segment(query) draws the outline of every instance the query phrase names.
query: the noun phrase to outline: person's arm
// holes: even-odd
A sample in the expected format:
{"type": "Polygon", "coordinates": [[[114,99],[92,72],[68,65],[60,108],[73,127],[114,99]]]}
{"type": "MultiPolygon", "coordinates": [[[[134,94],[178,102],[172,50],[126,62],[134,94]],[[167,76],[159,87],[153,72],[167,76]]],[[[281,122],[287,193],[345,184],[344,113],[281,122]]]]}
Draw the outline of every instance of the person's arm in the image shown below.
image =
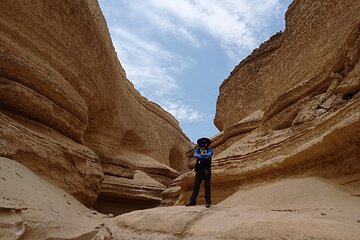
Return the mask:
{"type": "Polygon", "coordinates": [[[208,152],[205,154],[200,154],[201,157],[206,158],[211,158],[213,154],[213,152],[211,148],[208,148],[208,152]]]}
{"type": "Polygon", "coordinates": [[[194,153],[194,158],[200,159],[204,159],[203,158],[199,153],[200,148],[198,147],[196,147],[194,153]]]}

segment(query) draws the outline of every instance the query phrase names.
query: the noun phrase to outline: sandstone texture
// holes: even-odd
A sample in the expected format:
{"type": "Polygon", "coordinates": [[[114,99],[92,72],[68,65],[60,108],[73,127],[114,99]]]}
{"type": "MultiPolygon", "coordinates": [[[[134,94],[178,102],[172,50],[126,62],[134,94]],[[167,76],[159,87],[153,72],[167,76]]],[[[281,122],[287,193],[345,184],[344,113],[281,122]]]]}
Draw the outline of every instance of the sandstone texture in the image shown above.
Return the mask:
{"type": "Polygon", "coordinates": [[[87,205],[92,206],[99,195],[103,200],[119,202],[135,198],[147,202],[150,198],[152,204],[159,204],[161,200],[161,192],[175,178],[181,173],[188,171],[185,153],[192,145],[180,128],[178,122],[168,113],[155,104],[142,97],[128,80],[114,50],[106,24],[97,2],[93,0],[69,1],[6,1],[1,1],[0,16],[0,155],[19,162],[44,178],[68,192],[87,205]],[[140,182],[137,178],[138,173],[145,177],[140,182]],[[142,192],[136,192],[137,187],[142,192]]]}
{"type": "Polygon", "coordinates": [[[17,239],[70,239],[82,236],[87,236],[87,238],[77,238],[80,239],[90,239],[97,233],[96,228],[101,228],[103,223],[107,221],[110,217],[87,208],[75,198],[62,189],[51,184],[19,163],[11,159],[0,157],[0,181],[1,192],[0,203],[0,239],[8,240],[17,239]]]}
{"type": "Polygon", "coordinates": [[[192,153],[193,146],[172,117],[158,106],[141,97],[127,80],[125,73],[117,59],[103,18],[96,1],[5,1],[0,11],[0,157],[0,239],[71,239],[75,240],[152,239],[359,239],[360,233],[360,84],[360,2],[356,0],[332,1],[293,0],[286,15],[286,29],[270,38],[238,65],[220,87],[215,122],[221,133],[212,137],[214,152],[212,171],[212,206],[208,209],[203,206],[203,190],[195,207],[182,206],[189,198],[192,191],[194,177],[192,153]],[[114,218],[83,206],[83,203],[104,213],[122,214],[114,218]],[[164,207],[153,208],[161,202],[164,207]]]}
{"type": "MultiPolygon", "coordinates": [[[[360,203],[357,197],[350,194],[340,186],[327,181],[312,177],[305,178],[295,178],[271,182],[264,185],[249,186],[245,189],[242,189],[221,203],[208,209],[203,206],[189,207],[182,206],[168,207],[163,207],[127,213],[112,219],[105,227],[107,236],[111,235],[115,239],[201,239],[294,239],[358,239],[360,231],[356,209],[360,209],[360,203]]],[[[104,237],[106,234],[99,232],[97,237],[104,237]]]]}
{"type": "Polygon", "coordinates": [[[6,197],[0,197],[0,239],[71,239],[76,240],[137,239],[266,239],[358,239],[360,232],[358,225],[359,218],[358,214],[359,204],[358,197],[351,194],[350,189],[326,180],[315,177],[290,178],[259,184],[254,184],[244,187],[221,203],[208,209],[203,206],[189,207],[182,206],[160,207],[123,214],[115,218],[104,215],[87,208],[75,198],[63,190],[49,183],[19,163],[10,159],[0,157],[1,167],[0,171],[2,192],[6,197]]]}
{"type": "MultiPolygon", "coordinates": [[[[286,14],[286,28],[284,32],[275,35],[257,49],[234,69],[228,78],[221,85],[217,105],[215,120],[215,125],[222,131],[229,128],[258,109],[265,111],[268,119],[293,104],[306,97],[313,97],[325,92],[333,81],[332,74],[338,74],[344,79],[353,70],[358,60],[359,10],[358,2],[351,0],[338,3],[329,0],[323,1],[295,0],[290,6],[286,14]],[[289,89],[294,89],[293,93],[289,89]]],[[[342,96],[347,93],[336,92],[342,96]]],[[[356,91],[357,87],[353,86],[352,90],[356,91]]]]}
{"type": "MultiPolygon", "coordinates": [[[[303,0],[294,0],[286,14],[286,30],[282,33],[278,33],[263,44],[237,66],[221,85],[217,105],[215,123],[221,132],[213,137],[213,146],[215,153],[212,170],[213,201],[217,204],[238,190],[243,185],[296,175],[319,176],[345,185],[352,181],[359,182],[360,163],[359,159],[360,153],[360,71],[360,2],[352,0],[344,1],[340,4],[330,0],[318,2],[303,0]]],[[[188,200],[192,191],[194,172],[189,172],[180,176],[163,194],[167,198],[163,200],[163,205],[182,204],[188,200]]],[[[190,159],[189,167],[193,167],[192,149],[187,154],[190,159]]]]}

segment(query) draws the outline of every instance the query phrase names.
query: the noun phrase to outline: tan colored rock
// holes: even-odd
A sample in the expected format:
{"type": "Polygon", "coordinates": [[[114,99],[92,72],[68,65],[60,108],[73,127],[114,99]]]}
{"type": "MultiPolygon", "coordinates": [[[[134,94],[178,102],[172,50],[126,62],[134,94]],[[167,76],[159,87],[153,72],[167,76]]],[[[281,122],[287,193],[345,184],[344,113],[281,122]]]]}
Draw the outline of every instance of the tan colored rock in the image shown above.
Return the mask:
{"type": "Polygon", "coordinates": [[[282,180],[260,185],[256,185],[240,190],[222,203],[207,209],[203,206],[189,207],[181,206],[156,208],[124,214],[113,219],[105,228],[112,233],[113,239],[237,239],[280,239],[285,237],[289,239],[357,239],[360,232],[357,221],[358,215],[353,211],[360,207],[357,197],[351,195],[339,185],[317,178],[294,178],[282,180]]]}
{"type": "MultiPolygon", "coordinates": [[[[351,0],[346,1],[340,7],[330,0],[319,2],[294,0],[286,15],[286,28],[284,32],[276,35],[263,44],[237,66],[227,80],[222,84],[217,104],[215,123],[222,132],[213,138],[215,151],[212,170],[212,196],[215,203],[220,202],[235,192],[239,187],[256,182],[262,182],[281,177],[288,177],[299,174],[324,177],[329,179],[344,178],[357,173],[360,169],[360,164],[356,160],[359,155],[360,98],[357,82],[360,76],[358,70],[360,56],[359,33],[360,15],[354,13],[360,11],[360,2],[351,0]],[[251,114],[257,110],[264,110],[263,116],[256,121],[249,121],[251,127],[246,128],[242,119],[252,119],[251,114]]],[[[184,174],[179,177],[181,190],[175,194],[165,192],[164,204],[184,204],[189,198],[192,191],[194,178],[193,174],[184,174]]],[[[204,202],[202,190],[199,197],[200,203],[204,202]]],[[[188,157],[192,156],[189,150],[188,157]]]]}
{"type": "MultiPolygon", "coordinates": [[[[212,182],[213,204],[212,208],[175,206],[136,211],[110,219],[113,215],[132,210],[157,206],[162,199],[163,205],[180,205],[189,199],[193,186],[194,172],[187,169],[186,155],[191,156],[193,146],[180,129],[176,120],[158,106],[142,97],[127,80],[114,52],[104,20],[96,1],[88,0],[66,2],[37,0],[29,2],[6,1],[0,9],[0,157],[0,178],[0,189],[5,198],[0,201],[1,214],[0,233],[24,239],[235,239],[277,239],[285,237],[291,239],[357,239],[360,234],[358,225],[360,154],[360,98],[358,86],[360,49],[359,44],[360,2],[353,0],[346,0],[339,4],[333,1],[294,0],[286,16],[286,31],[273,37],[237,66],[220,88],[215,123],[222,132],[212,138],[215,155],[213,159],[212,182]],[[76,199],[91,206],[97,197],[95,206],[108,208],[104,210],[109,215],[103,215],[87,208],[76,199]],[[27,223],[24,235],[22,222],[27,223]]],[[[202,191],[198,203],[202,205],[202,191]]]]}
{"type": "Polygon", "coordinates": [[[360,77],[359,79],[360,73],[360,63],[358,62],[354,68],[349,74],[345,80],[346,81],[341,82],[341,84],[335,89],[336,93],[340,94],[342,96],[351,96],[351,94],[353,94],[357,93],[360,89],[360,77]]]}
{"type": "MultiPolygon", "coordinates": [[[[355,174],[360,171],[360,163],[356,160],[360,153],[358,146],[360,133],[360,99],[358,98],[339,110],[328,114],[324,117],[292,128],[268,132],[254,131],[233,144],[225,150],[215,155],[212,168],[212,198],[216,204],[237,191],[237,187],[256,182],[261,182],[280,177],[287,177],[298,174],[321,176],[332,179],[355,174]]],[[[184,173],[180,178],[181,193],[178,199],[163,199],[170,204],[184,204],[190,197],[193,186],[194,175],[184,173]]],[[[200,191],[199,202],[203,203],[203,193],[200,191]]]]}
{"type": "MultiPolygon", "coordinates": [[[[7,209],[2,207],[0,207],[0,237],[3,239],[12,239],[16,240],[21,239],[25,232],[25,225],[23,220],[16,211],[11,208],[7,209]]],[[[0,202],[1,206],[3,202],[0,202]]]]}
{"type": "MultiPolygon", "coordinates": [[[[321,103],[321,97],[323,96],[318,96],[313,99],[305,104],[304,105],[300,111],[297,109],[296,108],[295,114],[297,114],[294,120],[294,116],[291,118],[290,119],[289,124],[293,123],[294,125],[298,125],[312,120],[315,119],[316,115],[316,112],[319,107],[321,103]]],[[[287,125],[287,127],[277,127],[280,129],[286,128],[291,126],[292,125],[287,125]]]]}
{"type": "Polygon", "coordinates": [[[39,122],[43,123],[48,126],[81,143],[83,142],[83,134],[86,128],[86,125],[70,113],[50,100],[46,97],[27,87],[14,81],[4,78],[0,78],[0,97],[2,107],[10,110],[14,110],[22,115],[39,122]]]}
{"type": "MultiPolygon", "coordinates": [[[[260,110],[257,110],[245,118],[241,120],[237,123],[225,130],[211,137],[212,143],[211,147],[212,147],[215,153],[221,152],[230,146],[235,142],[239,140],[244,137],[253,130],[257,128],[261,125],[263,118],[264,112],[260,110]]],[[[195,166],[195,159],[193,156],[195,146],[185,153],[188,158],[188,167],[193,170],[195,166]]]]}
{"type": "Polygon", "coordinates": [[[102,163],[102,169],[104,174],[113,176],[129,178],[133,178],[134,176],[134,170],[127,168],[122,167],[114,165],[106,164],[102,163]]]}
{"type": "Polygon", "coordinates": [[[233,136],[234,137],[241,135],[245,135],[245,134],[250,132],[255,129],[261,125],[264,113],[263,111],[259,110],[257,110],[245,118],[241,120],[237,123],[228,128],[219,134],[213,137],[212,136],[213,144],[212,142],[212,147],[217,149],[218,146],[226,142],[226,145],[232,145],[226,140],[230,140],[233,136]]]}
{"type": "Polygon", "coordinates": [[[166,187],[143,172],[137,170],[132,179],[106,175],[101,187],[99,196],[94,206],[99,211],[103,213],[108,213],[118,215],[135,210],[155,207],[160,205],[162,198],[162,193],[166,187]]]}
{"type": "Polygon", "coordinates": [[[85,146],[75,142],[67,137],[52,129],[30,120],[26,118],[20,117],[9,112],[0,112],[0,155],[17,161],[27,166],[42,177],[65,190],[76,197],[85,204],[90,205],[96,200],[100,187],[100,183],[104,177],[98,157],[95,153],[85,146]]]}
{"type": "Polygon", "coordinates": [[[112,158],[103,158],[101,162],[105,163],[112,172],[105,172],[105,178],[102,183],[99,196],[94,207],[101,212],[119,214],[133,210],[159,206],[162,199],[162,193],[175,177],[176,177],[180,174],[173,169],[145,155],[134,152],[126,152],[125,155],[119,155],[112,158]],[[124,177],[119,175],[117,169],[119,168],[125,168],[134,172],[132,176],[127,175],[124,177]]]}
{"type": "MultiPolygon", "coordinates": [[[[172,180],[177,177],[180,173],[168,166],[164,164],[162,164],[148,156],[137,152],[128,151],[124,151],[122,155],[118,155],[111,157],[102,157],[102,162],[111,169],[113,165],[114,169],[118,168],[116,167],[124,168],[132,170],[140,170],[144,172],[149,176],[162,183],[168,186],[172,180]]],[[[114,174],[107,174],[110,175],[116,175],[114,174]]]]}
{"type": "MultiPolygon", "coordinates": [[[[170,182],[181,172],[188,171],[185,153],[192,145],[181,129],[177,121],[159,106],[142,97],[128,80],[114,50],[106,23],[96,0],[86,0],[67,2],[51,2],[42,0],[19,2],[21,1],[2,1],[0,12],[0,156],[5,156],[20,162],[35,172],[71,193],[84,203],[91,205],[97,198],[104,175],[100,163],[105,158],[114,158],[119,155],[126,156],[129,151],[131,159],[132,151],[160,164],[148,171],[151,176],[164,182],[170,182]]],[[[108,162],[104,167],[105,174],[128,178],[132,177],[132,171],[138,170],[135,165],[131,169],[116,165],[112,170],[108,162]]]]}
{"type": "Polygon", "coordinates": [[[161,192],[165,190],[165,186],[152,178],[148,176],[144,173],[138,170],[135,173],[132,179],[116,177],[112,176],[106,176],[102,184],[100,197],[104,197],[112,199],[137,199],[144,200],[157,201],[159,204],[161,200],[161,192]]]}
{"type": "MultiPolygon", "coordinates": [[[[321,91],[321,83],[332,73],[340,73],[348,71],[358,60],[358,36],[359,13],[360,7],[358,1],[350,0],[343,1],[341,5],[329,0],[318,2],[307,0],[294,0],[290,6],[286,15],[286,28],[284,32],[276,35],[263,44],[237,66],[223,83],[220,88],[220,94],[217,101],[215,124],[222,132],[257,109],[266,110],[287,91],[302,82],[309,81],[307,91],[321,91]]],[[[284,108],[296,100],[294,95],[280,106],[284,108]]],[[[304,95],[309,96],[309,92],[304,95]]]]}
{"type": "Polygon", "coordinates": [[[169,185],[167,189],[162,192],[162,200],[161,205],[164,206],[168,206],[175,205],[179,204],[179,200],[182,199],[181,194],[182,191],[180,185],[183,178],[188,175],[192,175],[193,172],[191,171],[192,172],[188,172],[180,176],[173,180],[173,182],[169,185]]]}
{"type": "Polygon", "coordinates": [[[0,157],[0,188],[1,192],[0,203],[0,239],[18,239],[26,240],[39,239],[92,239],[102,227],[101,224],[105,224],[109,218],[105,215],[89,209],[68,193],[62,189],[51,184],[29,170],[18,162],[7,158],[0,157]]]}
{"type": "Polygon", "coordinates": [[[360,206],[356,195],[360,193],[355,179],[359,179],[359,175],[336,182],[313,177],[285,179],[258,185],[252,185],[238,189],[236,193],[221,203],[208,209],[203,206],[189,207],[181,206],[156,208],[128,213],[114,218],[96,212],[85,207],[73,197],[61,189],[50,184],[43,180],[16,161],[0,157],[1,168],[0,170],[2,193],[5,198],[0,199],[0,207],[7,210],[12,209],[17,212],[12,219],[1,213],[0,223],[7,222],[19,223],[15,229],[0,224],[0,232],[15,240],[18,233],[24,232],[21,221],[26,222],[26,230],[21,239],[90,239],[94,240],[105,239],[178,239],[255,239],[259,238],[276,239],[285,236],[292,239],[357,239],[359,234],[357,210],[360,206]]]}

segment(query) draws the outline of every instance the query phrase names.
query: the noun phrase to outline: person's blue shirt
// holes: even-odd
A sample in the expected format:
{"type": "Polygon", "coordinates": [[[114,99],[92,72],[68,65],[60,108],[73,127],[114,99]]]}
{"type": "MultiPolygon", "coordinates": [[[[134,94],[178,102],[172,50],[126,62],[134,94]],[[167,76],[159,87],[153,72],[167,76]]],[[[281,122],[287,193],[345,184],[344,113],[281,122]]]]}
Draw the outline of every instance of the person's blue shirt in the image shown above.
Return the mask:
{"type": "Polygon", "coordinates": [[[207,149],[207,153],[200,153],[200,147],[196,147],[194,153],[194,158],[199,159],[207,159],[211,158],[213,154],[213,150],[209,147],[207,149]]]}

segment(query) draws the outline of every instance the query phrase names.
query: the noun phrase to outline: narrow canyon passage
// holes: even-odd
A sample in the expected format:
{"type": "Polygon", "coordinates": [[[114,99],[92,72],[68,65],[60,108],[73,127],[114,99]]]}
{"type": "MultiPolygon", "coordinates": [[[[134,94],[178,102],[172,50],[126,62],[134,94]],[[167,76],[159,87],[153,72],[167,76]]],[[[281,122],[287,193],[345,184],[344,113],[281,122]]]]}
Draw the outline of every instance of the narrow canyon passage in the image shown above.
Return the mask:
{"type": "Polygon", "coordinates": [[[343,239],[358,240],[360,233],[360,58],[360,0],[332,1],[293,0],[285,15],[285,30],[277,33],[259,46],[236,66],[219,87],[214,123],[220,132],[211,137],[213,153],[211,171],[212,206],[205,209],[203,185],[196,206],[184,207],[193,190],[195,172],[194,145],[183,131],[175,117],[158,105],[142,96],[129,80],[117,54],[102,12],[96,0],[62,1],[18,1],[2,0],[0,11],[0,239],[93,239],[282,239],[343,239]]]}

